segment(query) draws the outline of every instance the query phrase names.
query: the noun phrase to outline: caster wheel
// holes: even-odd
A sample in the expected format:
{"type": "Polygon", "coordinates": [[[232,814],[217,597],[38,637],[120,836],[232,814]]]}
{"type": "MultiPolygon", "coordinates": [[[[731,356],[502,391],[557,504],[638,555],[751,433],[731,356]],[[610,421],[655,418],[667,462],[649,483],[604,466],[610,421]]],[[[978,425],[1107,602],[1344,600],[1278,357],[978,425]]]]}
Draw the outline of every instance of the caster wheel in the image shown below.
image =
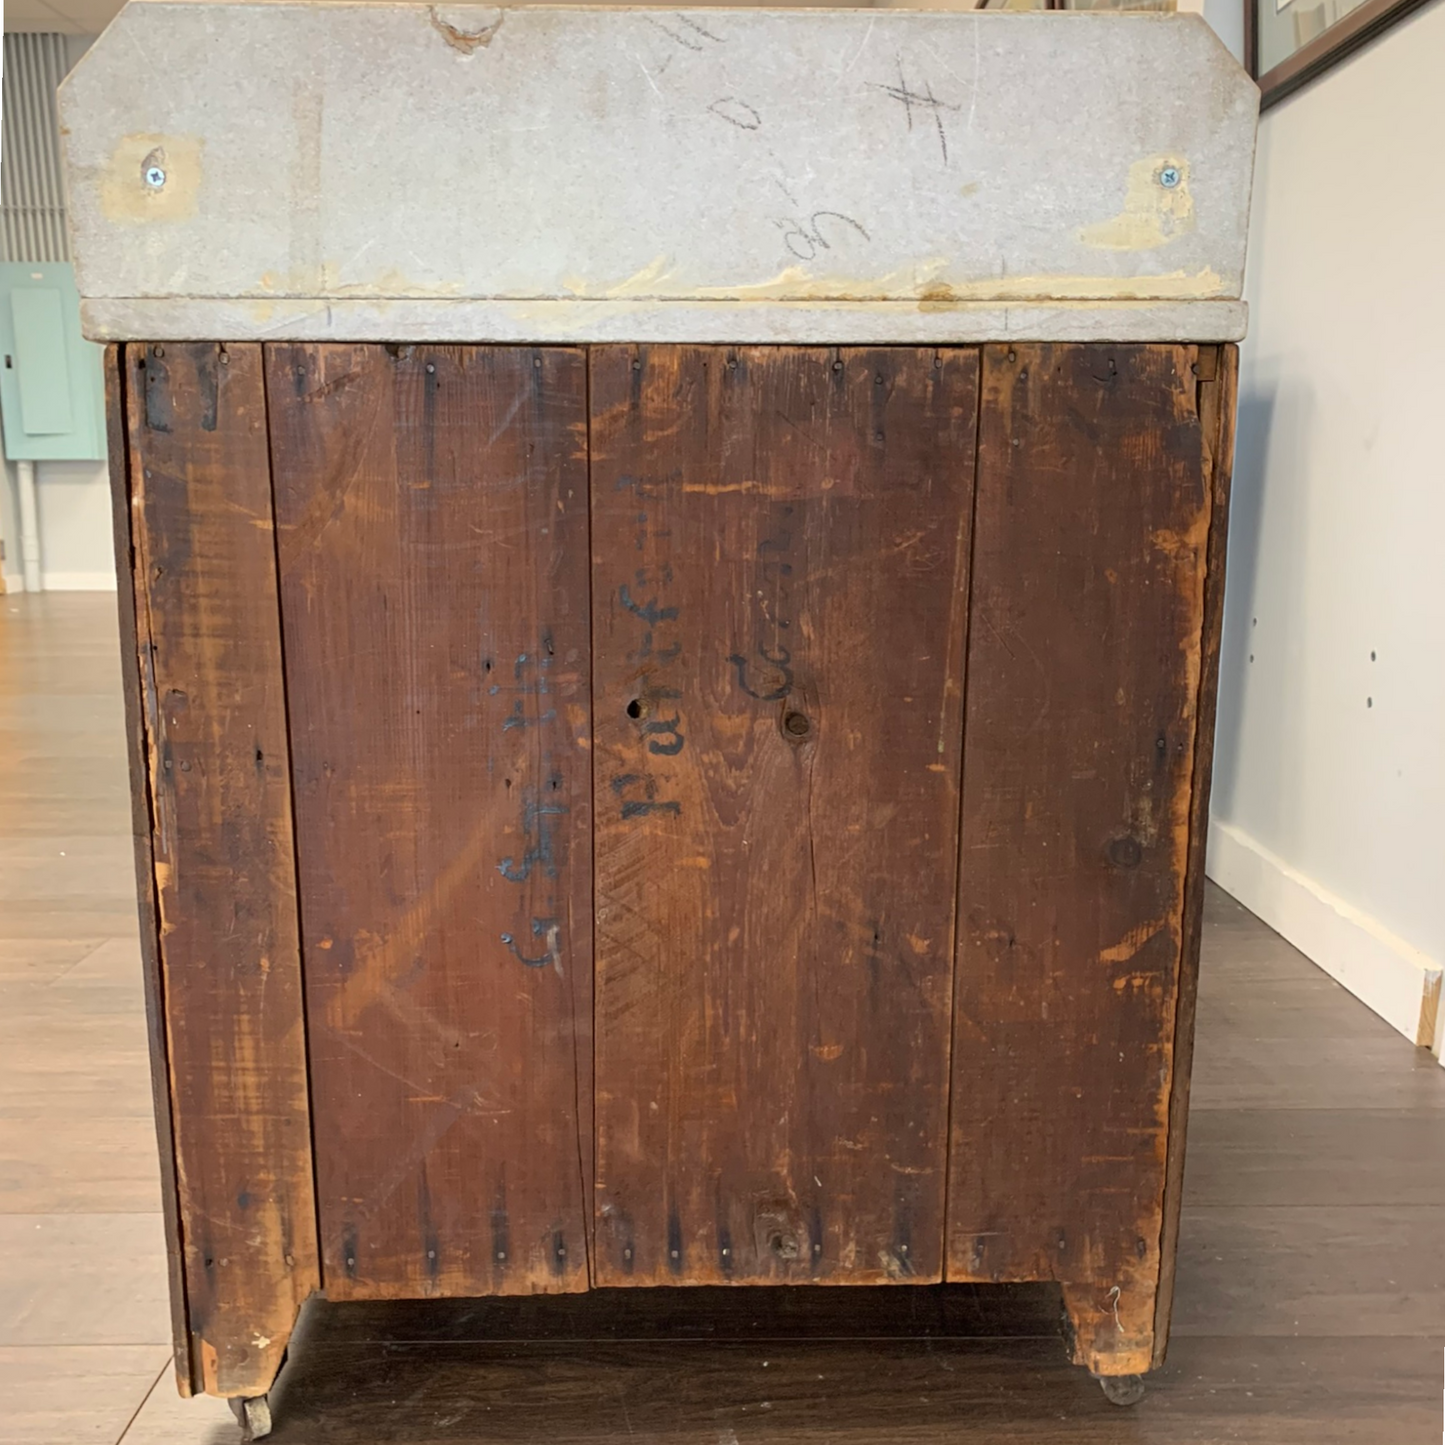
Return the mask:
{"type": "Polygon", "coordinates": [[[1120,1376],[1098,1376],[1098,1382],[1105,1396],[1112,1404],[1122,1407],[1137,1405],[1145,1393],[1145,1386],[1143,1377],[1139,1375],[1122,1375],[1120,1376]]]}
{"type": "Polygon", "coordinates": [[[271,1433],[272,1423],[268,1398],[263,1396],[244,1398],[232,1398],[229,1403],[242,1428],[242,1440],[247,1441],[257,1440],[271,1433]]]}

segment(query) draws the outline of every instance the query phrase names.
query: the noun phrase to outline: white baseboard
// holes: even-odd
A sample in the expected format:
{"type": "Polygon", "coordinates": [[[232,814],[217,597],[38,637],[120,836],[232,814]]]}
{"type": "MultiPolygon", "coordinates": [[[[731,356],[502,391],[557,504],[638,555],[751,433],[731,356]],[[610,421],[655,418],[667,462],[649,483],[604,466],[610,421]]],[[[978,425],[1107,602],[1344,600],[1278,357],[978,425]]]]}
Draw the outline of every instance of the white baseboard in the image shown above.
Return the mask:
{"type": "Polygon", "coordinates": [[[42,572],[42,583],[44,591],[116,591],[116,577],[113,569],[101,572],[42,572]]]}
{"type": "Polygon", "coordinates": [[[1442,963],[1390,932],[1375,919],[1322,888],[1234,825],[1211,818],[1205,869],[1210,878],[1415,1044],[1427,1044],[1440,1057],[1445,1033],[1445,1008],[1440,1007],[1442,963]]]}
{"type": "Polygon", "coordinates": [[[0,575],[0,580],[3,584],[5,594],[13,594],[23,591],[23,573],[19,572],[2,571],[0,575]]]}

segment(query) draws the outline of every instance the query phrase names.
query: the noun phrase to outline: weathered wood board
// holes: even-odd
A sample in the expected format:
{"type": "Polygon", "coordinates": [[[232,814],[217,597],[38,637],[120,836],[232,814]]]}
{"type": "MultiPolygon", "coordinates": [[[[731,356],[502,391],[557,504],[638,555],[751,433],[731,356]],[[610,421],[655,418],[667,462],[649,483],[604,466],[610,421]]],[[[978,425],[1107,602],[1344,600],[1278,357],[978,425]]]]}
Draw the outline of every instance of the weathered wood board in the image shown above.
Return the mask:
{"type": "Polygon", "coordinates": [[[559,349],[279,345],[266,348],[291,720],[325,1284],[331,1299],[580,1289],[587,1287],[590,1167],[591,856],[585,356],[559,349]]]}
{"type": "Polygon", "coordinates": [[[1080,1360],[1106,1373],[1142,1373],[1152,1362],[1176,1002],[1191,818],[1214,441],[1201,422],[1194,346],[993,346],[984,349],[963,796],[947,1268],[952,1279],[1057,1279],[1063,1284],[1080,1360]]]}
{"type": "Polygon", "coordinates": [[[1198,348],[1198,405],[1211,493],[1210,529],[1205,567],[1199,687],[1190,819],[1189,855],[1184,885],[1181,962],[1174,1026],[1159,1286],[1155,1308],[1154,1367],[1162,1365],[1169,1337],[1182,1200],[1200,951],[1206,883],[1205,867],[1214,746],[1220,647],[1223,620],[1230,489],[1233,462],[1238,374],[1238,349],[1232,346],[1198,348]]]}
{"type": "Polygon", "coordinates": [[[958,781],[978,364],[975,350],[596,348],[591,379],[597,941],[597,1281],[607,1284],[930,1281],[941,1277],[958,781]]]}
{"type": "Polygon", "coordinates": [[[125,348],[133,577],[157,915],[192,1378],[198,1388],[226,1395],[262,1394],[275,1377],[300,1303],[319,1285],[287,736],[261,348],[194,344],[125,348]]]}
{"type": "Polygon", "coordinates": [[[141,656],[150,650],[149,623],[144,630],[138,624],[135,565],[137,541],[128,461],[129,445],[126,393],[128,382],[143,380],[125,365],[124,346],[106,347],[105,372],[108,465],[112,489],[112,524],[116,564],[118,617],[131,798],[140,946],[166,1245],[173,1350],[178,1385],[183,1396],[194,1391],[184,1268],[165,1011],[152,832],[150,765],[141,656]]]}
{"type": "Polygon", "coordinates": [[[301,1300],[321,1285],[337,1300],[523,1294],[613,1285],[1057,1280],[1082,1361],[1102,1374],[1140,1374],[1163,1357],[1177,1229],[1236,364],[1233,348],[1176,344],[814,348],[641,345],[564,348],[288,343],[136,345],[114,354],[111,398],[119,560],[129,573],[141,900],[155,906],[152,990],[163,1146],[173,1159],[180,1248],[175,1297],[183,1385],[236,1396],[269,1387],[301,1300]]]}

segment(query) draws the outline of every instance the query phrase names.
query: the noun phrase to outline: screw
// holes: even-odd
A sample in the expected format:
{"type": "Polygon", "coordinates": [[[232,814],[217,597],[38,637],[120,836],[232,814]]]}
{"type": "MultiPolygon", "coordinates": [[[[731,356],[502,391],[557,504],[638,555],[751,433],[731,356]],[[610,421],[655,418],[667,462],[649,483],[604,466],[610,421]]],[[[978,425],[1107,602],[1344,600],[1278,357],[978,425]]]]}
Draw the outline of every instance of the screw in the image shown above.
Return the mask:
{"type": "Polygon", "coordinates": [[[1159,175],[1159,181],[1162,186],[1168,189],[1176,188],[1180,184],[1182,177],[1180,168],[1170,165],[1163,168],[1159,175]]]}
{"type": "Polygon", "coordinates": [[[784,719],[783,725],[786,732],[792,737],[805,737],[811,729],[811,722],[807,716],[798,712],[789,712],[784,719]]]}
{"type": "Polygon", "coordinates": [[[144,180],[147,186],[157,190],[165,186],[167,178],[166,171],[159,165],[152,164],[146,167],[144,174],[144,180]]]}

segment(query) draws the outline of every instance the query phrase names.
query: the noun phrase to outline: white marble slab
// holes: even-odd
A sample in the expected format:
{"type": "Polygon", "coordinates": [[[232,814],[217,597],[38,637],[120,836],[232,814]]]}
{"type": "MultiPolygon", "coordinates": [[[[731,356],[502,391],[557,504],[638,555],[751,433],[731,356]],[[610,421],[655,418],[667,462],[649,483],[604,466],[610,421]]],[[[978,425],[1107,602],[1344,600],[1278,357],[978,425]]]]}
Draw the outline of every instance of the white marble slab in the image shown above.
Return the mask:
{"type": "Polygon", "coordinates": [[[73,237],[88,334],[100,339],[143,337],[538,340],[651,339],[737,340],[1236,339],[1244,329],[1241,294],[1257,90],[1198,16],[1161,14],[508,8],[392,4],[132,0],[61,89],[73,237]]]}

